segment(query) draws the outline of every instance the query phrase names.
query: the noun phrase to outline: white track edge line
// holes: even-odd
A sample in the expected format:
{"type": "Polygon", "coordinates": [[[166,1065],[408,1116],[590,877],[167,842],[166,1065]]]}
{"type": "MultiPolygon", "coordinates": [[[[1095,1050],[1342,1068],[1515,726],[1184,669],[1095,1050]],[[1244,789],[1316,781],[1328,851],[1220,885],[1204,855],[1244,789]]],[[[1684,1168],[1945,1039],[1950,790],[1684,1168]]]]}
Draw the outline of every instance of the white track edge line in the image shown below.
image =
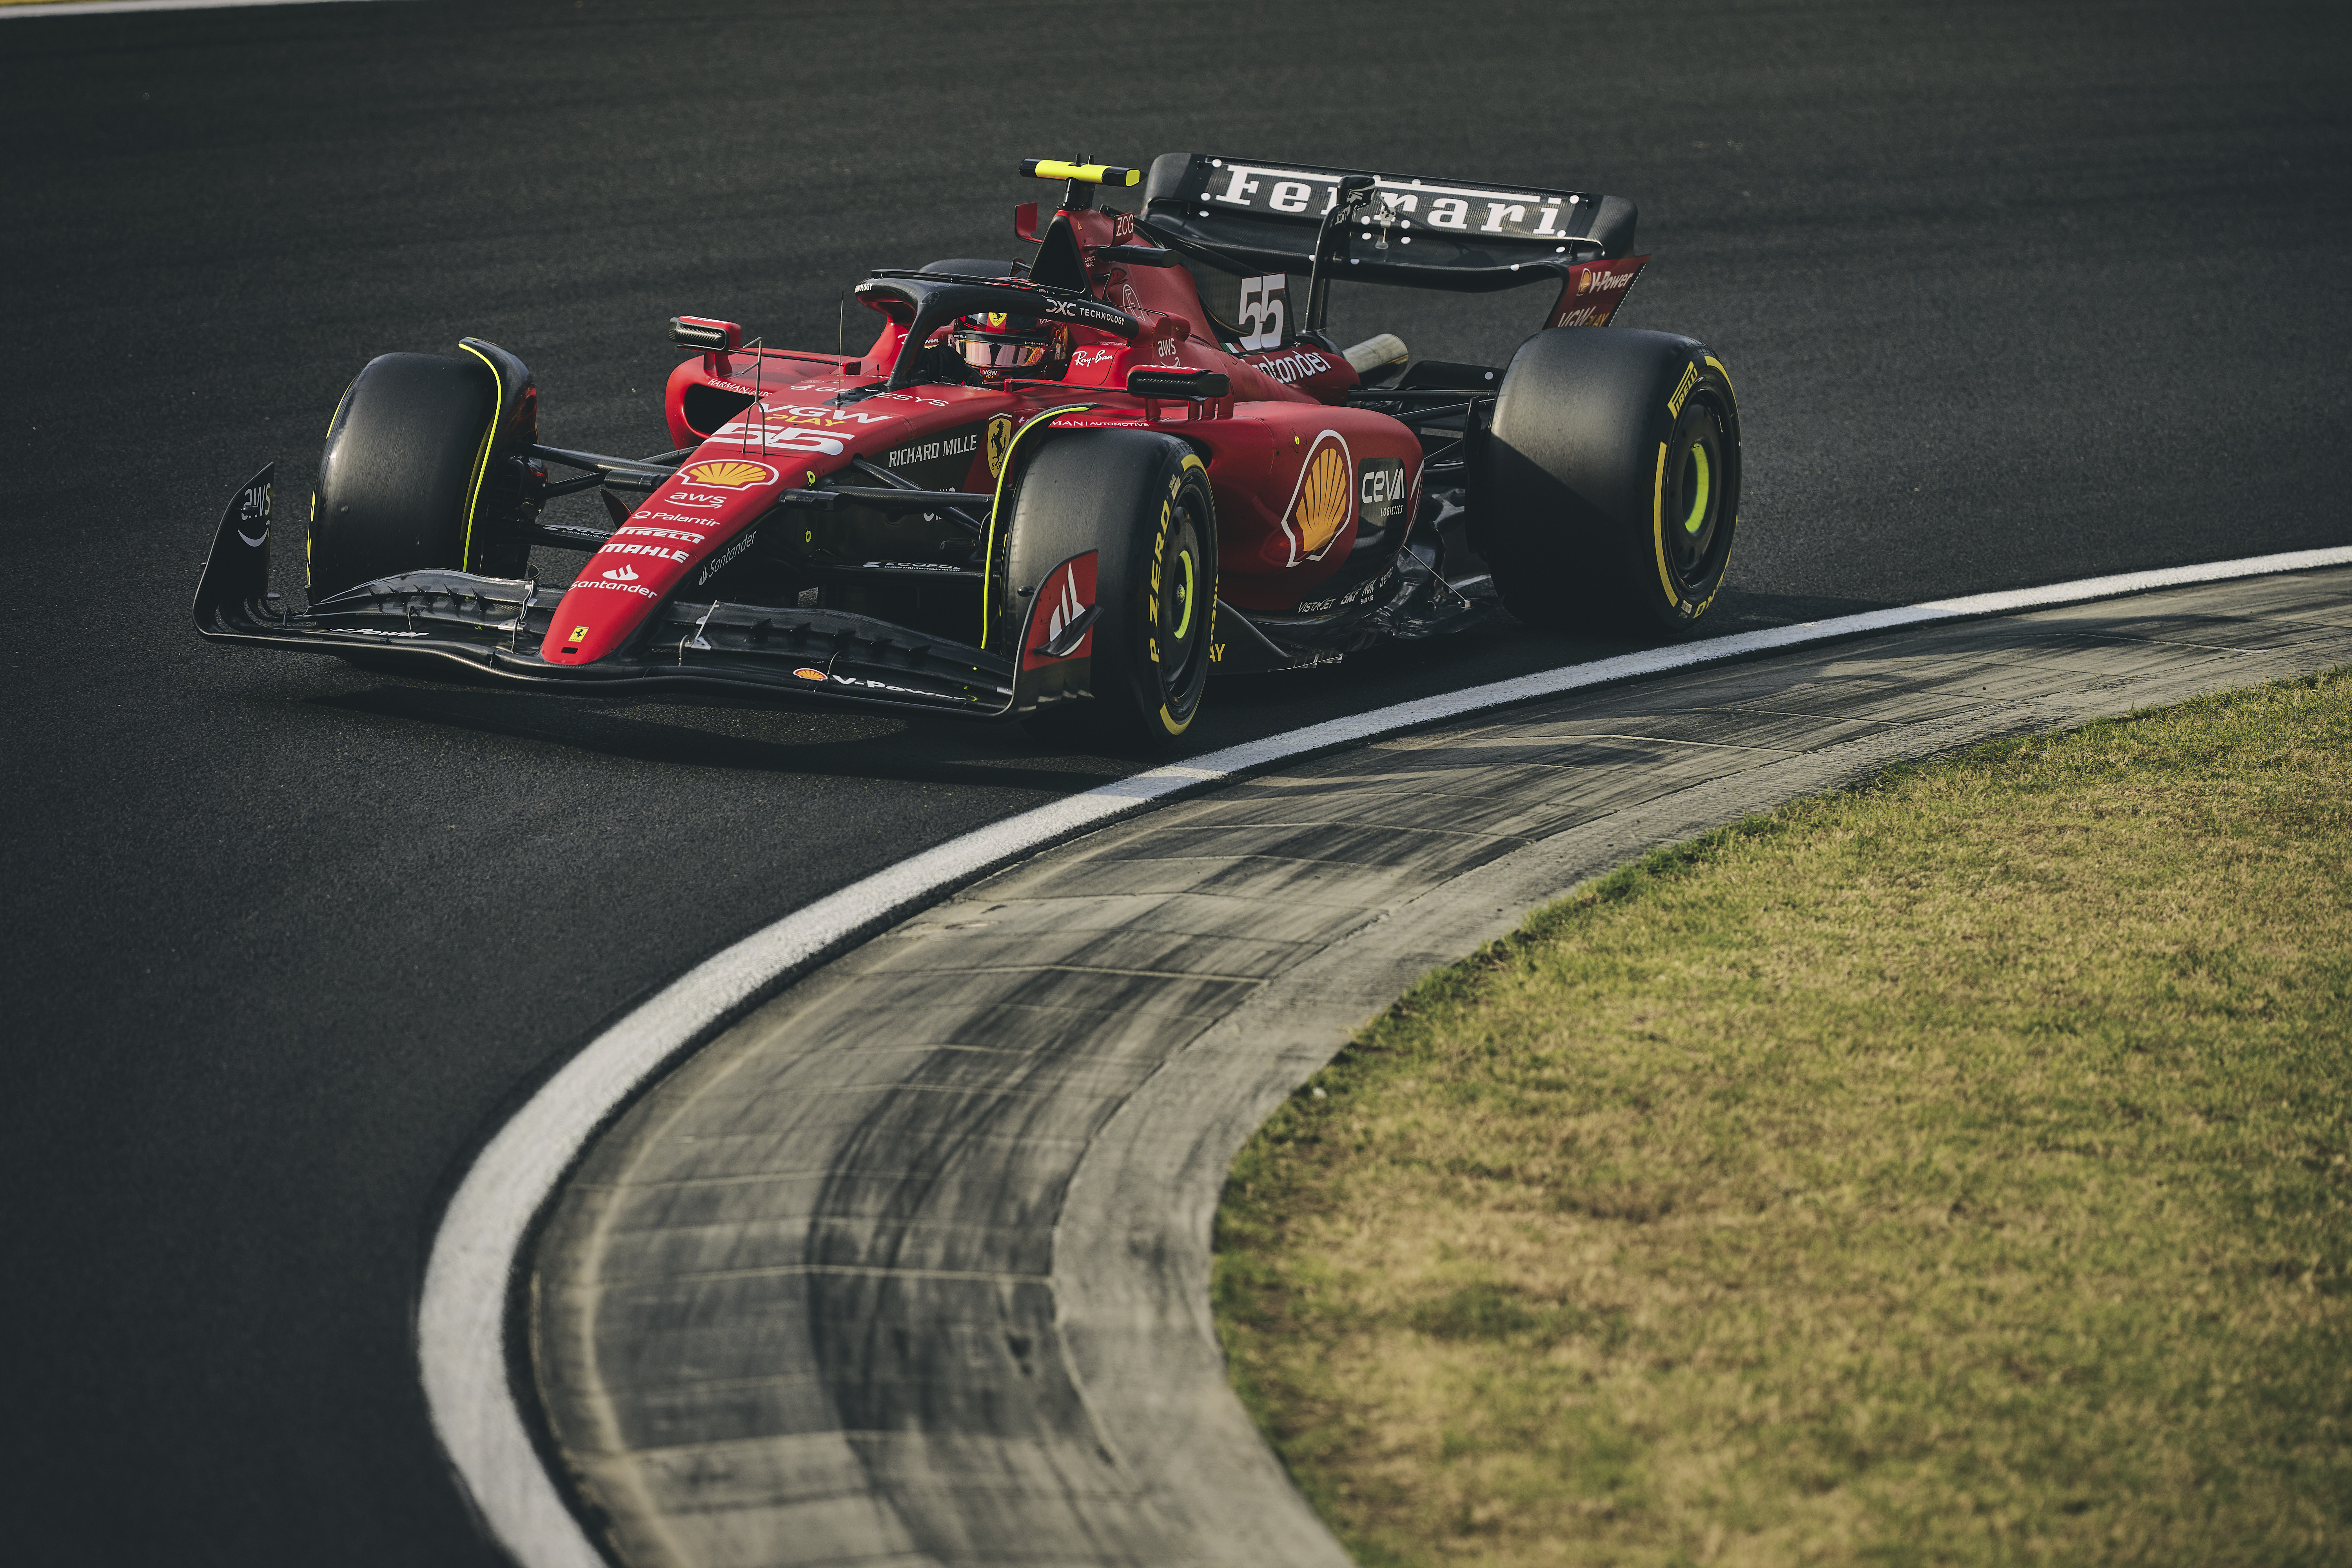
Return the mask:
{"type": "Polygon", "coordinates": [[[26,3],[0,5],[0,21],[129,13],[197,10],[343,3],[355,3],[355,0],[62,0],[62,4],[26,3]]]}
{"type": "Polygon", "coordinates": [[[1294,757],[1493,708],[1599,685],[1919,625],[2000,616],[2210,582],[2352,564],[2351,546],[2143,572],[1944,600],[1678,645],[1541,672],[1374,710],[1149,770],[1026,812],[924,851],[796,910],[699,963],[581,1049],[488,1141],[455,1192],[434,1237],[419,1302],[416,1336],[423,1384],[434,1428],[473,1504],[499,1543],[527,1568],[607,1568],[544,1468],[510,1387],[506,1330],[510,1285],[533,1220],[592,1133],[668,1060],[778,978],[840,943],[1020,856],[1162,799],[1294,757]]]}

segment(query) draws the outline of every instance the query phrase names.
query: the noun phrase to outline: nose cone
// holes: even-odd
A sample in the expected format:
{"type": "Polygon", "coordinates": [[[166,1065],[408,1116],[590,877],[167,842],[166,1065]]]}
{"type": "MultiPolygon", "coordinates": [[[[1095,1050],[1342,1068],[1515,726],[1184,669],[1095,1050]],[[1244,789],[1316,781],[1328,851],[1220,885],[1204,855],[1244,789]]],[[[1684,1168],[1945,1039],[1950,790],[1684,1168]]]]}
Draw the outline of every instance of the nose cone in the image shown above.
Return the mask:
{"type": "Polygon", "coordinates": [[[650,555],[621,555],[600,550],[562,599],[541,650],[546,662],[569,665],[592,663],[614,651],[641,623],[663,596],[675,574],[660,569],[691,561],[692,552],[683,543],[662,547],[676,553],[657,565],[650,555]]]}
{"type": "Polygon", "coordinates": [[[734,454],[691,461],[623,524],[588,562],[562,601],[540,653],[544,661],[560,665],[591,664],[620,648],[651,612],[702,562],[726,547],[771,506],[784,476],[774,464],[734,454]]]}

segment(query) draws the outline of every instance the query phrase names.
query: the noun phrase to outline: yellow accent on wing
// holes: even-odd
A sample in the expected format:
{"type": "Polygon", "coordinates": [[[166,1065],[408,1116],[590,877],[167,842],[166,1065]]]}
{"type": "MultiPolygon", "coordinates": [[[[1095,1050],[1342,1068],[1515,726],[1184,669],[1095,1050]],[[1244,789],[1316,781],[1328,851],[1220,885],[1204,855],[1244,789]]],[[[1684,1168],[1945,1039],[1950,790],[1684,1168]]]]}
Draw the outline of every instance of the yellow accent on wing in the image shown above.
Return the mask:
{"type": "Polygon", "coordinates": [[[1302,554],[1312,554],[1327,545],[1348,519],[1349,489],[1345,460],[1337,445],[1323,447],[1312,460],[1300,497],[1296,521],[1302,554]]]}
{"type": "Polygon", "coordinates": [[[1048,179],[1076,180],[1082,183],[1130,187],[1139,183],[1140,171],[1135,168],[1101,164],[1079,164],[1059,160],[1023,160],[1021,170],[1022,175],[1048,179]]]}

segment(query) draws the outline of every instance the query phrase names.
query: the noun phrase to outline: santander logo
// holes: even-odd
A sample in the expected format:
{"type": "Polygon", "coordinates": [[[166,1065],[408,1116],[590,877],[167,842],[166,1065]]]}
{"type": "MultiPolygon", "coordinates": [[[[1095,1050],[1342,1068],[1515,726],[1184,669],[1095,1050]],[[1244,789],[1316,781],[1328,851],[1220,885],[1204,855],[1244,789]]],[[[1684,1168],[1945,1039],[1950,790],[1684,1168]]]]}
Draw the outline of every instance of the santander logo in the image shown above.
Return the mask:
{"type": "Polygon", "coordinates": [[[635,582],[639,575],[629,566],[625,564],[616,568],[604,571],[602,575],[605,580],[616,582],[635,582]]]}

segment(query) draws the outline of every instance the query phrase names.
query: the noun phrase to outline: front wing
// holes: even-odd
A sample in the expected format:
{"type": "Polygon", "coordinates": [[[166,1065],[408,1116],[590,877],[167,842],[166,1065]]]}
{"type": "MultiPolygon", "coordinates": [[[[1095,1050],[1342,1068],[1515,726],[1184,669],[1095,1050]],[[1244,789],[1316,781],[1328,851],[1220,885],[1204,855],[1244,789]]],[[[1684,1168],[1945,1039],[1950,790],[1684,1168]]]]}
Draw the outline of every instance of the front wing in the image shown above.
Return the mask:
{"type": "Polygon", "coordinates": [[[1085,692],[1087,660],[1080,657],[1020,671],[1008,657],[844,612],[718,603],[665,603],[625,647],[591,666],[554,666],[537,656],[562,592],[535,583],[435,569],[390,576],[328,597],[296,614],[268,590],[274,463],[238,491],[223,514],[193,605],[197,630],[209,639],[359,658],[362,661],[601,695],[679,689],[927,711],[980,719],[1010,718],[1085,692]]]}

